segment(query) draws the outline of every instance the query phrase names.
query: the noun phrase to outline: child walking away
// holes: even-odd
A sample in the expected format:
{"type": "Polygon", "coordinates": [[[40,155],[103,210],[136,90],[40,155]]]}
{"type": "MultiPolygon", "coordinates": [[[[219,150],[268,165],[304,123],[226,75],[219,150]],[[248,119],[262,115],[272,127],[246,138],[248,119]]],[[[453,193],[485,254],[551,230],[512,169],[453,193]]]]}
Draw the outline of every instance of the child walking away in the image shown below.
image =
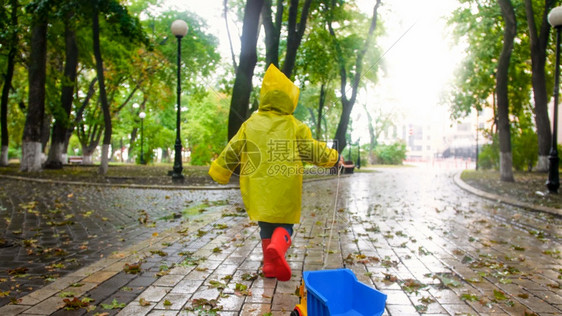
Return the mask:
{"type": "Polygon", "coordinates": [[[279,70],[274,65],[270,65],[265,74],[260,92],[259,110],[243,123],[239,130],[219,156],[211,165],[209,173],[213,180],[221,184],[227,184],[236,167],[240,167],[240,190],[250,220],[257,221],[260,229],[264,262],[263,271],[265,277],[274,277],[281,281],[288,281],[291,277],[291,270],[284,256],[291,243],[293,225],[299,223],[301,212],[303,161],[325,167],[331,167],[341,162],[337,151],[328,147],[325,143],[314,140],[308,127],[292,115],[297,105],[300,90],[279,70]]]}

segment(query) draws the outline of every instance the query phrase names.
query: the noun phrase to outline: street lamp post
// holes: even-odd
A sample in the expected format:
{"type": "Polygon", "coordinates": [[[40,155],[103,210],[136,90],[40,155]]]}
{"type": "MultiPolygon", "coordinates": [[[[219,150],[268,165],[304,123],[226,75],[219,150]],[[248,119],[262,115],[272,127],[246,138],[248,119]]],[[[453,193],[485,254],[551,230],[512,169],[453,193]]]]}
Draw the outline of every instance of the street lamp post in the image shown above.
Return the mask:
{"type": "Polygon", "coordinates": [[[359,170],[361,168],[361,164],[360,149],[360,138],[358,138],[357,145],[358,146],[357,151],[357,158],[356,165],[359,170]]]}
{"type": "Polygon", "coordinates": [[[478,136],[479,130],[478,131],[479,125],[479,111],[480,110],[476,109],[476,146],[475,165],[475,170],[478,170],[478,164],[479,146],[479,134],[478,136]]]}
{"type": "Polygon", "coordinates": [[[143,142],[144,138],[143,133],[143,123],[145,116],[146,118],[146,114],[145,112],[141,112],[140,111],[139,116],[141,120],[141,147],[140,160],[140,164],[144,165],[146,163],[144,159],[143,142]]]}
{"type": "Polygon", "coordinates": [[[562,6],[552,8],[548,16],[548,20],[551,25],[556,28],[556,48],[555,71],[555,79],[553,97],[554,95],[553,116],[553,124],[551,148],[549,155],[549,176],[546,185],[550,193],[557,193],[560,185],[559,180],[559,160],[557,148],[557,127],[559,94],[560,60],[560,49],[562,22],[562,6]]]}
{"type": "Polygon", "coordinates": [[[183,182],[184,178],[182,174],[182,159],[181,155],[182,147],[180,135],[181,103],[181,39],[187,34],[188,28],[186,21],[181,20],[175,20],[171,26],[171,30],[174,35],[177,39],[177,109],[176,135],[175,150],[175,156],[173,169],[172,176],[172,181],[183,182]]]}

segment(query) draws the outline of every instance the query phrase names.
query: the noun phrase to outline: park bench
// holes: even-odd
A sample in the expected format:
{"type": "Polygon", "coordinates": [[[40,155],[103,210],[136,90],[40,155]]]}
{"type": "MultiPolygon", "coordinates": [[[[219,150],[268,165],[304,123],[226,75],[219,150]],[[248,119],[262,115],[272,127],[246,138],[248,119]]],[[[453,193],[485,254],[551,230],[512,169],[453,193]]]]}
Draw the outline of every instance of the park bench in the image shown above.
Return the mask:
{"type": "MultiPolygon", "coordinates": [[[[352,174],[354,173],[355,165],[352,161],[344,161],[344,164],[343,162],[342,167],[341,174],[352,174]]],[[[335,165],[334,167],[330,168],[330,174],[332,174],[334,175],[338,173],[338,169],[335,165]]]]}
{"type": "Polygon", "coordinates": [[[344,161],[343,165],[343,173],[346,174],[353,174],[354,172],[355,164],[351,161],[344,161]]]}
{"type": "Polygon", "coordinates": [[[71,164],[82,164],[83,162],[83,157],[81,156],[69,156],[68,159],[68,163],[71,164]]]}

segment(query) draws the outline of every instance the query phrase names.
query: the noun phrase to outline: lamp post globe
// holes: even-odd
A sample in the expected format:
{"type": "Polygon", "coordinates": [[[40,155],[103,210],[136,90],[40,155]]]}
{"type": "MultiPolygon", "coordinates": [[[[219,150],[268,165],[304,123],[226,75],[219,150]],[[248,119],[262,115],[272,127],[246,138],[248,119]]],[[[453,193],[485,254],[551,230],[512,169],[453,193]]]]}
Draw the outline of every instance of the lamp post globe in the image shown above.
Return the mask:
{"type": "Polygon", "coordinates": [[[554,97],[553,114],[553,124],[551,142],[551,147],[549,155],[549,173],[546,185],[550,193],[557,193],[560,186],[559,177],[559,160],[557,146],[557,136],[559,92],[560,78],[560,49],[562,25],[562,6],[560,6],[552,9],[548,15],[548,21],[556,30],[556,48],[555,71],[555,79],[553,97],[554,97]]]}
{"type": "Polygon", "coordinates": [[[186,22],[183,20],[174,20],[176,21],[172,22],[171,27],[172,34],[177,37],[183,37],[187,34],[188,30],[188,26],[186,22]]]}
{"type": "Polygon", "coordinates": [[[140,111],[139,116],[141,120],[141,147],[140,160],[140,164],[146,164],[146,161],[144,160],[143,141],[144,141],[143,124],[144,118],[146,117],[146,113],[145,112],[141,112],[140,111]]]}
{"type": "Polygon", "coordinates": [[[183,182],[184,178],[182,174],[183,167],[182,166],[182,147],[180,135],[181,129],[180,125],[181,121],[181,39],[187,34],[188,26],[186,22],[182,20],[175,20],[171,26],[171,32],[177,39],[177,109],[176,132],[174,164],[172,174],[172,180],[175,182],[183,182]]]}

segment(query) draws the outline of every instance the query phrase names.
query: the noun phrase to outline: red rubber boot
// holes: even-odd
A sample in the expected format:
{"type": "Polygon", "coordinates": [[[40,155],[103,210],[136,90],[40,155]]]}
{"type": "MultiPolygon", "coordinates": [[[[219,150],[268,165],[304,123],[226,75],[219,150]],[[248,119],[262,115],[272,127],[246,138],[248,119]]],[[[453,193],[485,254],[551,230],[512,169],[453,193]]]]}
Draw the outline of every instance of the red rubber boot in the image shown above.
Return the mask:
{"type": "Polygon", "coordinates": [[[271,241],[271,239],[262,239],[263,264],[263,266],[262,270],[265,277],[270,278],[274,278],[275,276],[275,267],[271,259],[267,254],[266,250],[269,245],[270,245],[271,241]]]}
{"type": "Polygon", "coordinates": [[[276,278],[280,281],[288,281],[291,277],[291,271],[290,267],[285,259],[285,254],[287,250],[291,244],[291,239],[286,229],[279,227],[273,231],[270,245],[266,249],[264,256],[268,258],[274,267],[274,274],[276,278]]]}

